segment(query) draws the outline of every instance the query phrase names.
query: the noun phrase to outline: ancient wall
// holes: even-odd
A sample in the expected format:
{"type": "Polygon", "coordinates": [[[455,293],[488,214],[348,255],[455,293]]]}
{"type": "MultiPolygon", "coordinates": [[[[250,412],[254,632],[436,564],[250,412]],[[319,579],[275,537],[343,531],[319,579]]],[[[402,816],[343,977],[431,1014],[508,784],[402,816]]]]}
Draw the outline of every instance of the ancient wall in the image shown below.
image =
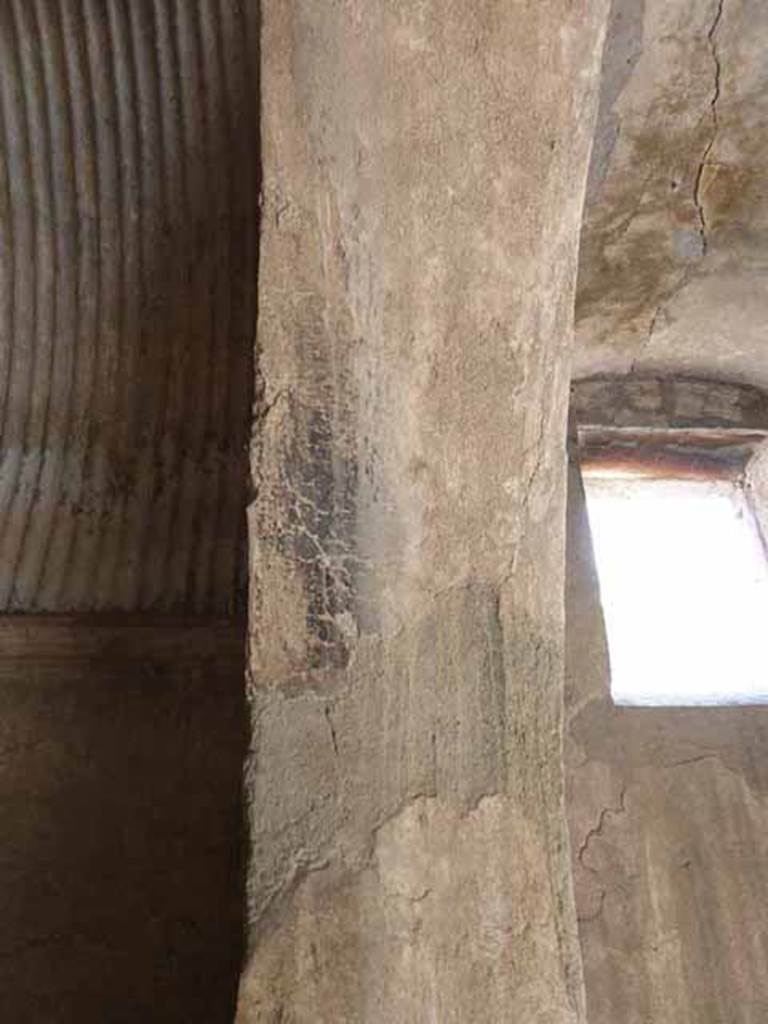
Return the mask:
{"type": "MultiPolygon", "coordinates": [[[[768,6],[756,0],[611,0],[601,76],[601,94],[582,231],[576,313],[575,377],[610,373],[696,376],[765,387],[768,377],[765,343],[766,188],[763,156],[768,124],[765,47],[768,30],[768,6]]],[[[608,689],[608,667],[583,501],[576,488],[571,501],[567,593],[568,768],[570,821],[575,852],[574,871],[591,1024],[733,1024],[766,1019],[765,874],[767,720],[765,709],[644,710],[612,707],[608,689]]],[[[647,411],[627,398],[622,414],[630,424],[647,411]]],[[[764,488],[764,462],[752,476],[753,494],[764,488]]],[[[714,409],[716,421],[731,413],[714,409]]]]}
{"type": "Polygon", "coordinates": [[[764,56],[768,34],[768,6],[761,0],[612,0],[604,55],[600,103],[582,237],[578,287],[575,365],[578,377],[600,372],[626,373],[632,369],[670,373],[686,372],[766,386],[768,382],[764,328],[768,314],[768,298],[763,284],[768,240],[768,193],[765,188],[764,154],[768,143],[768,68],[764,56]]]}
{"type": "Polygon", "coordinates": [[[243,845],[241,823],[240,781],[245,747],[242,626],[225,622],[156,623],[6,616],[0,625],[0,1019],[16,1024],[121,1022],[226,1024],[232,1020],[241,953],[243,845]]]}
{"type": "Polygon", "coordinates": [[[231,1021],[242,950],[242,851],[241,768],[245,753],[244,638],[247,454],[253,386],[258,178],[257,7],[230,0],[0,0],[0,803],[0,1018],[10,1024],[231,1021]]]}
{"type": "Polygon", "coordinates": [[[585,502],[577,466],[570,470],[566,604],[566,751],[567,803],[573,854],[573,870],[590,1024],[760,1024],[768,1014],[768,938],[764,927],[768,858],[768,711],[762,707],[653,709],[613,706],[609,691],[609,667],[585,502]]]}
{"type": "Polygon", "coordinates": [[[242,980],[239,1022],[582,1021],[582,991],[562,802],[561,738],[563,450],[577,241],[601,40],[603,5],[546,0],[534,4],[356,1],[329,5],[284,0],[262,4],[263,211],[259,295],[260,394],[253,457],[250,648],[253,754],[247,780],[252,848],[249,875],[250,962],[242,980]]]}
{"type": "Polygon", "coordinates": [[[229,614],[244,583],[245,506],[255,310],[257,171],[257,58],[251,42],[255,17],[239,3],[97,0],[1,0],[0,5],[0,405],[0,612],[147,610],[178,613],[229,614]]]}

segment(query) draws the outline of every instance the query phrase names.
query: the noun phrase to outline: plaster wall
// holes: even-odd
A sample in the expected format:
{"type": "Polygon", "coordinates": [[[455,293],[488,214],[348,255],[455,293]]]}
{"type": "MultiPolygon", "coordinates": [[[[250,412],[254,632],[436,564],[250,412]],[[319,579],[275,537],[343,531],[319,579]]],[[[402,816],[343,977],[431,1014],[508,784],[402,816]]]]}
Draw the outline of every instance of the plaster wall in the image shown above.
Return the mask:
{"type": "Polygon", "coordinates": [[[768,377],[765,348],[768,301],[765,287],[768,204],[764,156],[768,142],[768,68],[764,56],[768,34],[768,7],[760,0],[612,0],[603,64],[600,104],[582,235],[577,306],[576,377],[602,372],[682,372],[766,386],[768,377]]]}
{"type": "Polygon", "coordinates": [[[263,207],[258,330],[260,381],[252,461],[250,658],[253,749],[247,779],[252,850],[249,877],[250,961],[242,979],[238,1022],[533,1021],[561,1024],[585,1019],[562,797],[561,749],[564,441],[577,241],[595,101],[604,5],[553,0],[528,4],[431,2],[318,4],[282,0],[262,4],[263,207]]]}
{"type": "Polygon", "coordinates": [[[0,1019],[9,1024],[172,1024],[227,1024],[232,1020],[242,946],[243,912],[243,850],[241,774],[245,745],[243,624],[210,621],[174,622],[7,617],[0,620],[0,1019]]]}
{"type": "Polygon", "coordinates": [[[611,701],[608,658],[592,546],[578,466],[570,466],[566,598],[566,743],[567,804],[572,846],[573,872],[590,1024],[758,1024],[768,1018],[768,937],[764,926],[768,877],[768,713],[764,707],[665,709],[615,707],[611,701]]]}

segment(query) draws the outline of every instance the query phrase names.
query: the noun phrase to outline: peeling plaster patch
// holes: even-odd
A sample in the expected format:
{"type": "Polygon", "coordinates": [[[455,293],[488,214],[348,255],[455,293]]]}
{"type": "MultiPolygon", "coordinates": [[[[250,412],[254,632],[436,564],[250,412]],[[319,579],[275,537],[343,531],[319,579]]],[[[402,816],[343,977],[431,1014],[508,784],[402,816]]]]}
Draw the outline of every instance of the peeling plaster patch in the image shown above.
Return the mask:
{"type": "Polygon", "coordinates": [[[621,791],[618,806],[603,808],[601,811],[596,825],[588,831],[577,852],[577,859],[582,866],[588,871],[595,873],[595,869],[585,862],[584,858],[588,851],[590,843],[594,838],[602,835],[604,827],[609,818],[626,813],[626,786],[621,791]]]}
{"type": "MultiPolygon", "coordinates": [[[[463,811],[439,799],[421,796],[410,800],[374,831],[369,861],[352,871],[337,863],[325,871],[303,875],[283,910],[280,928],[267,930],[253,960],[241,992],[241,1006],[249,1009],[248,1020],[269,1021],[279,1008],[285,1019],[300,1021],[442,1021],[474,1019],[475,1005],[466,1001],[478,976],[483,978],[483,1016],[489,1020],[533,1020],[542,1006],[554,1006],[566,980],[549,966],[558,942],[554,918],[541,896],[550,892],[548,859],[538,828],[518,813],[508,798],[498,795],[482,798],[472,810],[463,811]],[[458,947],[463,953],[457,960],[452,953],[458,947]],[[362,968],[362,985],[355,975],[362,968]],[[267,979],[280,978],[277,987],[267,979]]],[[[563,1024],[577,1024],[576,1009],[552,1017],[563,1024]]]]}

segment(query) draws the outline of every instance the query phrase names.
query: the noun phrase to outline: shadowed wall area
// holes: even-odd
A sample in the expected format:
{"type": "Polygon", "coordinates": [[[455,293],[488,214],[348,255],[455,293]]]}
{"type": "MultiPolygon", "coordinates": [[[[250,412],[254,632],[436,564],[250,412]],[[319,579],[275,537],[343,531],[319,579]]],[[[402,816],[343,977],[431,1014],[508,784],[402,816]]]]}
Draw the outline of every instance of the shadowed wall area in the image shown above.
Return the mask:
{"type": "Polygon", "coordinates": [[[245,513],[255,305],[258,184],[257,44],[254,17],[236,0],[0,0],[0,795],[0,1019],[17,1024],[230,1021],[241,955],[241,768],[245,744],[243,680],[245,513]]]}
{"type": "Polygon", "coordinates": [[[0,625],[0,938],[0,1019],[15,1024],[230,1022],[240,961],[241,907],[240,783],[244,724],[240,682],[243,672],[242,631],[228,623],[126,624],[38,618],[0,625]]]}

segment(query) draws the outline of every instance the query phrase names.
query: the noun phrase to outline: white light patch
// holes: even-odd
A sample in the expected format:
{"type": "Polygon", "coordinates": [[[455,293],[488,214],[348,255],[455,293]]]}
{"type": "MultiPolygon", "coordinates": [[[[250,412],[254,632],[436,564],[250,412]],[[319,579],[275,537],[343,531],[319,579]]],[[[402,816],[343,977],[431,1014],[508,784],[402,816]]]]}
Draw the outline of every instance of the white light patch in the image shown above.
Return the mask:
{"type": "Polygon", "coordinates": [[[768,703],[768,565],[758,530],[741,488],[728,481],[649,480],[638,477],[609,478],[585,475],[587,502],[606,624],[611,666],[611,686],[614,702],[624,705],[704,705],[768,703]]]}

